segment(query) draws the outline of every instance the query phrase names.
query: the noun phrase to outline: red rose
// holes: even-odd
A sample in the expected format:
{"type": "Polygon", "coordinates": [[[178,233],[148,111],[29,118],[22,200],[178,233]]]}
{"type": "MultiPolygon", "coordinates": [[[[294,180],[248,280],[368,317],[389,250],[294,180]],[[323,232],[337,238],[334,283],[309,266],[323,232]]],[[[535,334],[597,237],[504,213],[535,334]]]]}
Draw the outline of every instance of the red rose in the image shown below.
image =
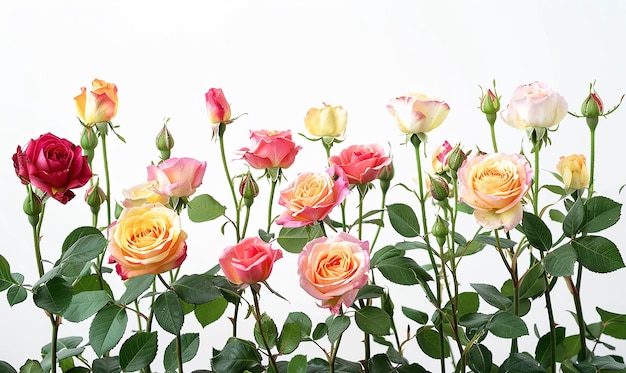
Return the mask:
{"type": "Polygon", "coordinates": [[[76,195],[70,189],[82,187],[91,179],[92,173],[89,167],[86,156],[82,155],[82,148],[72,143],[66,139],[60,138],[48,132],[35,140],[31,139],[24,150],[19,147],[13,157],[13,161],[16,173],[24,184],[30,183],[46,194],[64,204],[70,200],[76,195]]]}

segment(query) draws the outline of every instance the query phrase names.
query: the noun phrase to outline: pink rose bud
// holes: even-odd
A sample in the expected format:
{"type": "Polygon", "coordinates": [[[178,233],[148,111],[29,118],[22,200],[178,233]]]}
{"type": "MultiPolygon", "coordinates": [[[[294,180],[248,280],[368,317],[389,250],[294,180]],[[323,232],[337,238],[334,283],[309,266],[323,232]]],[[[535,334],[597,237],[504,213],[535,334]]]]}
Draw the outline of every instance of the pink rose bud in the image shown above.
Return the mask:
{"type": "Polygon", "coordinates": [[[486,93],[482,96],[480,105],[480,109],[483,113],[488,114],[493,114],[497,113],[500,109],[500,102],[499,98],[496,93],[495,93],[489,88],[486,93]]]}
{"type": "Polygon", "coordinates": [[[220,88],[211,88],[205,95],[206,104],[206,108],[209,119],[213,124],[228,123],[231,118],[231,111],[230,106],[220,88]]]}
{"type": "Polygon", "coordinates": [[[239,194],[243,197],[244,203],[248,208],[253,204],[254,198],[258,197],[259,191],[259,187],[257,182],[255,181],[250,172],[248,172],[242,179],[239,188],[239,194]]]}
{"type": "Polygon", "coordinates": [[[275,261],[282,258],[282,251],[272,248],[270,243],[267,243],[256,237],[247,237],[237,244],[226,248],[220,256],[219,261],[220,266],[226,278],[231,282],[238,285],[246,284],[247,285],[265,281],[270,276],[275,261]]]}
{"type": "Polygon", "coordinates": [[[587,117],[597,117],[603,115],[603,103],[601,99],[595,91],[594,92],[590,92],[588,96],[584,101],[581,108],[581,112],[582,116],[587,117]]]}

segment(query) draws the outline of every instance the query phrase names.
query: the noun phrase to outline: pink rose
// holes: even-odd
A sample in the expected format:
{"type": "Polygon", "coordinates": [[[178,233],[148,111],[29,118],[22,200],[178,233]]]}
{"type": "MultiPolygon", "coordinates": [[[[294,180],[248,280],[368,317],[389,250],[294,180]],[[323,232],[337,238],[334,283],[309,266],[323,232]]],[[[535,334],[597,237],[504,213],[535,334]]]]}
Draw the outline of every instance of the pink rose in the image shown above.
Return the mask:
{"type": "Polygon", "coordinates": [[[404,133],[411,134],[426,133],[441,125],[447,117],[450,110],[449,105],[439,98],[432,97],[422,94],[411,94],[406,96],[402,96],[391,100],[387,108],[394,117],[400,130],[404,133]]]}
{"type": "Polygon", "coordinates": [[[440,174],[449,170],[450,168],[448,163],[448,159],[453,149],[453,148],[447,141],[443,141],[445,142],[437,148],[433,153],[432,160],[432,168],[435,173],[440,174]]]}
{"type": "Polygon", "coordinates": [[[281,131],[276,131],[260,130],[258,131],[250,131],[250,137],[252,144],[250,148],[243,148],[238,151],[243,153],[242,158],[246,160],[251,167],[256,169],[279,168],[288,168],[293,164],[296,155],[302,147],[296,145],[292,140],[291,130],[281,131]]]}
{"type": "Polygon", "coordinates": [[[205,95],[207,113],[210,120],[213,124],[226,123],[230,121],[231,115],[231,111],[230,106],[220,88],[211,88],[205,95]]]}
{"type": "Polygon", "coordinates": [[[366,184],[378,178],[383,169],[391,164],[391,158],[385,155],[383,147],[378,144],[373,144],[369,145],[353,145],[341,151],[339,155],[334,155],[329,158],[329,164],[339,166],[346,175],[350,184],[366,184]]]}
{"type": "Polygon", "coordinates": [[[475,209],[474,216],[477,222],[486,229],[497,229],[503,227],[506,233],[521,222],[523,215],[523,209],[521,201],[530,188],[532,183],[533,171],[525,157],[519,154],[496,153],[475,156],[466,160],[458,171],[459,193],[461,201],[466,203],[475,209]]]}
{"type": "Polygon", "coordinates": [[[273,268],[274,262],[283,257],[282,250],[272,249],[271,244],[267,243],[256,237],[249,237],[244,239],[237,244],[226,248],[219,257],[220,266],[226,278],[231,282],[235,284],[252,284],[265,281],[271,273],[273,268]]]}
{"type": "Polygon", "coordinates": [[[201,185],[206,168],[206,162],[197,160],[192,158],[170,158],[157,165],[151,165],[147,167],[148,175],[148,182],[157,182],[158,188],[156,193],[169,197],[188,197],[195,193],[196,189],[201,185]]]}
{"type": "Polygon", "coordinates": [[[117,88],[115,84],[99,79],[92,80],[92,90],[88,92],[85,87],[81,87],[81,94],[75,97],[76,108],[81,119],[84,124],[91,125],[101,122],[107,122],[113,119],[117,112],[118,106],[117,88]]]}
{"type": "Polygon", "coordinates": [[[23,151],[19,145],[16,152],[12,157],[15,171],[23,184],[31,183],[35,187],[64,205],[76,195],[70,190],[84,186],[92,178],[92,173],[87,161],[87,157],[82,154],[82,148],[63,138],[47,133],[35,140],[31,139],[23,151]]]}
{"type": "Polygon", "coordinates": [[[370,263],[369,242],[359,240],[347,233],[341,232],[334,238],[321,237],[313,240],[308,243],[298,257],[298,273],[300,277],[300,285],[311,296],[322,301],[321,307],[330,309],[333,314],[338,314],[342,305],[349,307],[353,304],[359,289],[368,282],[368,274],[370,263]]]}
{"type": "Polygon", "coordinates": [[[341,168],[335,166],[331,166],[324,172],[308,172],[298,175],[291,185],[281,192],[279,200],[279,204],[287,208],[275,222],[288,228],[294,228],[309,225],[324,219],[335,207],[341,203],[349,192],[349,187],[348,180],[341,168]]]}
{"type": "Polygon", "coordinates": [[[518,86],[513,92],[513,96],[506,109],[500,113],[502,120],[509,125],[516,128],[521,129],[540,127],[546,128],[551,127],[561,122],[567,114],[568,105],[564,98],[545,83],[539,82],[532,83],[518,86]]]}

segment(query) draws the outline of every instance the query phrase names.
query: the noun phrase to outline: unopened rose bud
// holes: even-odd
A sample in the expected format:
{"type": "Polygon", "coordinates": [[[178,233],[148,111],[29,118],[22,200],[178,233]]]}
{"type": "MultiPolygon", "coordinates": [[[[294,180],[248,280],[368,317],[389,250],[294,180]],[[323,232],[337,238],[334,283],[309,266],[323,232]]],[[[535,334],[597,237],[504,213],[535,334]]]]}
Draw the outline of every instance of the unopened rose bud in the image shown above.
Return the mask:
{"type": "Polygon", "coordinates": [[[387,192],[390,186],[391,181],[395,175],[395,169],[392,161],[389,165],[383,168],[378,178],[380,183],[381,190],[385,193],[387,192]]]}
{"type": "Polygon", "coordinates": [[[430,194],[435,200],[440,201],[446,200],[449,196],[449,186],[447,182],[443,178],[439,177],[433,177],[429,175],[430,181],[430,194]]]}
{"type": "Polygon", "coordinates": [[[174,147],[174,141],[173,137],[170,132],[167,128],[167,124],[170,118],[167,118],[164,123],[163,127],[157,136],[155,140],[155,144],[157,148],[161,154],[160,156],[162,160],[166,160],[170,158],[171,149],[174,147]]]}
{"type": "Polygon", "coordinates": [[[603,103],[601,99],[594,90],[593,92],[588,93],[589,94],[582,104],[581,111],[582,116],[587,117],[597,117],[603,115],[603,103]]]}
{"type": "Polygon", "coordinates": [[[244,203],[247,207],[251,206],[253,202],[255,197],[258,196],[259,188],[257,183],[249,172],[242,178],[239,188],[239,194],[243,197],[244,203]]]}
{"type": "Polygon", "coordinates": [[[100,207],[106,200],[106,193],[99,187],[98,183],[97,183],[88,188],[85,194],[85,202],[89,205],[91,210],[93,214],[98,214],[100,207]]]}
{"type": "Polygon", "coordinates": [[[94,150],[98,144],[98,136],[96,130],[93,126],[88,126],[83,128],[84,129],[81,135],[80,141],[80,145],[83,150],[83,154],[88,157],[88,162],[91,163],[94,155],[94,150]]]}
{"type": "Polygon", "coordinates": [[[33,192],[29,192],[23,203],[23,209],[24,213],[28,216],[29,221],[33,227],[37,225],[39,221],[39,215],[42,210],[42,202],[40,198],[33,192]]]}
{"type": "Polygon", "coordinates": [[[480,109],[483,113],[488,114],[493,114],[497,113],[500,109],[500,104],[499,97],[489,88],[486,93],[481,97],[480,109]]]}
{"type": "Polygon", "coordinates": [[[438,215],[436,220],[432,227],[431,232],[438,242],[439,246],[443,246],[445,244],[448,233],[449,233],[448,224],[446,221],[439,216],[438,215]]]}
{"type": "Polygon", "coordinates": [[[457,171],[461,166],[465,160],[466,158],[466,154],[461,150],[460,146],[456,146],[452,151],[449,156],[448,161],[449,168],[455,171],[457,171]]]}

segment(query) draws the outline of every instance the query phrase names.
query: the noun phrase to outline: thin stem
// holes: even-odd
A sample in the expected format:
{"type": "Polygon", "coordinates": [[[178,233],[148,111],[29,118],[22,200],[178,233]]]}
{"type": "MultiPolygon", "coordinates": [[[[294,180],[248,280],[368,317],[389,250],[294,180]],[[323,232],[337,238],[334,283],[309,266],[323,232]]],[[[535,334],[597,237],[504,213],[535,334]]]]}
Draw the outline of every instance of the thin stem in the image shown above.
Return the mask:
{"type": "Polygon", "coordinates": [[[236,224],[235,228],[236,232],[236,239],[238,243],[241,239],[240,232],[240,210],[238,201],[236,195],[235,190],[226,159],[224,145],[224,135],[226,128],[226,123],[219,123],[219,129],[218,136],[219,138],[220,150],[223,166],[230,190],[236,212],[236,224]]]}
{"type": "Polygon", "coordinates": [[[267,224],[267,228],[266,233],[270,234],[271,224],[273,220],[272,213],[273,203],[275,191],[278,181],[270,177],[272,179],[271,181],[271,185],[269,197],[268,207],[267,224]]]}
{"type": "MultiPolygon", "coordinates": [[[[514,302],[514,314],[519,317],[519,282],[517,270],[516,259],[513,253],[511,256],[511,264],[509,264],[507,259],[502,249],[500,240],[499,231],[495,229],[494,233],[496,242],[496,247],[500,255],[503,262],[507,268],[510,275],[512,284],[514,291],[513,304],[514,302]]],[[[514,337],[511,341],[510,353],[518,353],[518,339],[514,337]]]]}
{"type": "MultiPolygon", "coordinates": [[[[376,243],[382,229],[382,225],[378,225],[375,233],[374,237],[370,246],[370,254],[372,254],[373,249],[376,243]]],[[[384,219],[386,198],[386,192],[382,191],[381,204],[381,209],[380,218],[381,222],[384,219]]]]}
{"type": "MultiPolygon", "coordinates": [[[[245,216],[244,219],[244,223],[242,231],[242,236],[245,237],[249,221],[250,213],[250,207],[246,206],[245,216]]],[[[269,233],[269,230],[268,231],[269,233]]]]}
{"type": "Polygon", "coordinates": [[[231,321],[232,323],[232,334],[233,338],[236,338],[237,336],[237,324],[238,316],[240,305],[240,301],[234,305],[234,308],[233,317],[231,321]]]}
{"type": "Polygon", "coordinates": [[[279,371],[274,357],[264,332],[262,323],[261,319],[261,315],[259,302],[258,291],[251,286],[253,296],[254,306],[254,311],[255,317],[261,338],[268,355],[269,362],[275,373],[279,371]]]}
{"type": "Polygon", "coordinates": [[[178,372],[176,373],[183,373],[183,369],[182,348],[182,343],[180,333],[176,333],[176,349],[178,365],[178,372]]]}
{"type": "Polygon", "coordinates": [[[590,130],[590,165],[589,170],[590,174],[588,192],[588,198],[592,197],[594,190],[594,185],[595,163],[595,127],[590,130]]]}
{"type": "MultiPolygon", "coordinates": [[[[498,153],[498,149],[497,144],[495,132],[495,118],[492,124],[490,121],[490,127],[491,137],[494,153],[498,153]]],[[[495,114],[494,115],[495,117],[495,114]]]]}
{"type": "Polygon", "coordinates": [[[569,287],[573,297],[576,311],[576,315],[579,331],[580,348],[578,356],[578,361],[585,361],[587,358],[586,333],[584,320],[582,316],[583,311],[582,308],[582,304],[579,289],[580,291],[580,283],[578,283],[582,275],[582,267],[579,263],[577,274],[577,284],[575,285],[572,280],[570,275],[565,278],[568,283],[568,287],[569,287]]]}
{"type": "Polygon", "coordinates": [[[58,331],[60,320],[52,314],[48,314],[51,323],[52,329],[51,342],[50,353],[52,354],[51,359],[51,373],[55,373],[57,368],[57,345],[58,331]]]}
{"type": "Polygon", "coordinates": [[[111,205],[110,190],[110,179],[108,163],[107,150],[106,133],[100,131],[102,143],[103,161],[105,180],[106,205],[107,213],[107,226],[111,225],[112,219],[111,205]]]}

